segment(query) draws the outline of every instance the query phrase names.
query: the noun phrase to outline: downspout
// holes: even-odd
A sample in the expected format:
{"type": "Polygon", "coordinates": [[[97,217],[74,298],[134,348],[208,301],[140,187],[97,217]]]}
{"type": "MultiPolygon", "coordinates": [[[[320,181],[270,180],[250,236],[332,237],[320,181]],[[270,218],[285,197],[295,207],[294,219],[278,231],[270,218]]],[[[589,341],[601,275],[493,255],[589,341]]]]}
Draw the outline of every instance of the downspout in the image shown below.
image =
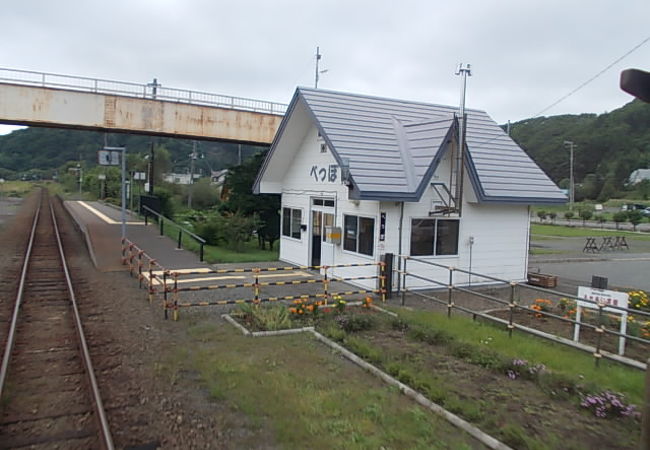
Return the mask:
{"type": "MultiPolygon", "coordinates": [[[[402,243],[403,227],[404,205],[403,200],[400,204],[400,214],[398,236],[398,271],[401,271],[402,267],[402,257],[401,259],[402,251],[402,243]]],[[[397,292],[401,294],[401,282],[402,278],[400,273],[398,273],[397,284],[397,292]]]]}

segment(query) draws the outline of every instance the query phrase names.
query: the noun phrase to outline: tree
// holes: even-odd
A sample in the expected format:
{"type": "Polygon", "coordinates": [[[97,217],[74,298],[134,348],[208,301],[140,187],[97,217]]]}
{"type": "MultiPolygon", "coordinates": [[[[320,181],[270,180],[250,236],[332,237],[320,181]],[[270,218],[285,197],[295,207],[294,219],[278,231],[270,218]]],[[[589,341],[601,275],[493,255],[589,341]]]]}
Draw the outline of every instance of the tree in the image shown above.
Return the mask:
{"type": "Polygon", "coordinates": [[[592,217],[593,213],[591,209],[585,208],[583,208],[579,210],[579,216],[582,220],[582,226],[584,227],[586,223],[586,221],[590,219],[592,217]]]}
{"type": "Polygon", "coordinates": [[[619,224],[626,221],[627,219],[628,213],[624,211],[618,211],[620,212],[616,212],[613,216],[613,221],[615,222],[617,231],[619,228],[619,224]]]}
{"type": "Polygon", "coordinates": [[[600,214],[595,217],[595,218],[600,225],[602,230],[604,224],[607,220],[606,216],[604,214],[600,214]]]}
{"type": "Polygon", "coordinates": [[[280,237],[280,200],[279,196],[266,194],[256,195],[252,193],[253,184],[264,160],[264,153],[258,153],[252,158],[248,159],[242,165],[229,169],[224,185],[224,190],[228,193],[228,197],[223,206],[226,211],[233,212],[239,211],[246,216],[252,216],[255,212],[258,216],[257,229],[260,247],[265,249],[265,243],[269,243],[269,249],[273,249],[273,243],[280,237]]]}
{"type": "Polygon", "coordinates": [[[636,231],[637,226],[643,219],[643,215],[640,210],[636,210],[629,211],[627,214],[627,219],[629,223],[633,225],[633,230],[636,231]]]}
{"type": "Polygon", "coordinates": [[[201,178],[191,186],[188,186],[188,190],[192,188],[192,206],[196,209],[205,209],[216,205],[219,200],[218,191],[216,187],[211,184],[209,178],[201,178]]]}
{"type": "Polygon", "coordinates": [[[538,212],[537,210],[537,215],[541,222],[543,222],[546,217],[546,212],[543,210],[539,210],[538,212]]]}
{"type": "Polygon", "coordinates": [[[566,219],[570,224],[571,219],[574,217],[574,213],[572,211],[568,211],[564,213],[565,220],[566,219]]]}
{"type": "Polygon", "coordinates": [[[555,221],[556,217],[557,217],[557,213],[552,211],[548,215],[551,220],[551,221],[554,225],[555,221]]]}

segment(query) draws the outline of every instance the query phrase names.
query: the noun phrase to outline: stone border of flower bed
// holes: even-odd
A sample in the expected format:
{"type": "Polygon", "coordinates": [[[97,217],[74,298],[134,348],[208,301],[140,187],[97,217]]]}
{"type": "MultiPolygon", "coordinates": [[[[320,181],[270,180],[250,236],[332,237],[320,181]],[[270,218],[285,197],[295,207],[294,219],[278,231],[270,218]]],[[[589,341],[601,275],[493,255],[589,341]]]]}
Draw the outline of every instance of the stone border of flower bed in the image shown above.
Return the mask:
{"type": "MultiPolygon", "coordinates": [[[[467,433],[489,448],[499,450],[512,450],[510,447],[461,418],[428,399],[424,395],[386,373],[375,366],[367,362],[352,352],[317,332],[314,327],[306,327],[274,331],[252,332],[234,319],[228,314],[221,314],[222,318],[239,330],[246,336],[257,337],[264,337],[296,334],[306,332],[310,333],[319,341],[328,346],[365,370],[371,373],[388,384],[397,387],[402,393],[467,433]]],[[[397,314],[374,305],[370,306],[375,310],[398,318],[397,314]]]]}

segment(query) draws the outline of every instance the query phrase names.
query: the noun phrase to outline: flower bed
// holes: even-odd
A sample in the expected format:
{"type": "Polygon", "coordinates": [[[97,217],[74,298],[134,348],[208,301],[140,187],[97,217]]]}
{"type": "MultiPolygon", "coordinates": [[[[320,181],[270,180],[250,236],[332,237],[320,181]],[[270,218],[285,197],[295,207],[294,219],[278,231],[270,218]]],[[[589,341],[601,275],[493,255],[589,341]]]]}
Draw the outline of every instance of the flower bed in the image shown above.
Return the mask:
{"type": "MultiPolygon", "coordinates": [[[[402,382],[422,393],[428,398],[515,448],[635,448],[638,435],[638,417],[623,396],[608,391],[577,374],[570,376],[548,368],[541,360],[514,358],[492,349],[494,336],[503,332],[490,325],[467,322],[469,326],[484,327],[488,335],[474,343],[461,340],[444,330],[419,324],[413,313],[402,312],[401,318],[394,318],[377,312],[370,307],[351,307],[347,304],[338,302],[333,305],[296,304],[285,308],[293,327],[314,326],[319,331],[402,382]],[[605,407],[605,416],[599,400],[602,396],[605,407]]],[[[539,320],[531,314],[533,320],[539,320]]]]}

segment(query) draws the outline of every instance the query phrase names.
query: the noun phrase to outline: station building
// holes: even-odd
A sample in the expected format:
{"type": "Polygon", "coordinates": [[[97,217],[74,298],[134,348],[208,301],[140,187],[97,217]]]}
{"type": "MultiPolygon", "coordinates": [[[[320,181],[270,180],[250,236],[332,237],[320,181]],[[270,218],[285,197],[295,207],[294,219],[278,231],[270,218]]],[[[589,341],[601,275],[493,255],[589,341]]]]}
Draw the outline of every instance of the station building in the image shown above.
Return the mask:
{"type": "MultiPolygon", "coordinates": [[[[564,203],[567,198],[526,153],[483,111],[467,110],[465,153],[458,151],[458,131],[460,124],[454,107],[374,97],[316,89],[297,88],[254,185],[254,192],[281,194],[281,218],[280,260],[303,266],[335,265],[379,262],[384,254],[403,255],[509,280],[525,281],[528,259],[530,205],[564,203]]],[[[448,283],[448,270],[409,261],[408,271],[448,283]]],[[[335,276],[346,277],[376,274],[377,267],[349,267],[329,270],[335,276]]],[[[432,287],[431,283],[409,277],[406,284],[411,288],[432,287]]],[[[481,282],[461,273],[456,273],[454,283],[481,282]]],[[[355,283],[365,287],[375,287],[376,279],[355,283]]]]}

